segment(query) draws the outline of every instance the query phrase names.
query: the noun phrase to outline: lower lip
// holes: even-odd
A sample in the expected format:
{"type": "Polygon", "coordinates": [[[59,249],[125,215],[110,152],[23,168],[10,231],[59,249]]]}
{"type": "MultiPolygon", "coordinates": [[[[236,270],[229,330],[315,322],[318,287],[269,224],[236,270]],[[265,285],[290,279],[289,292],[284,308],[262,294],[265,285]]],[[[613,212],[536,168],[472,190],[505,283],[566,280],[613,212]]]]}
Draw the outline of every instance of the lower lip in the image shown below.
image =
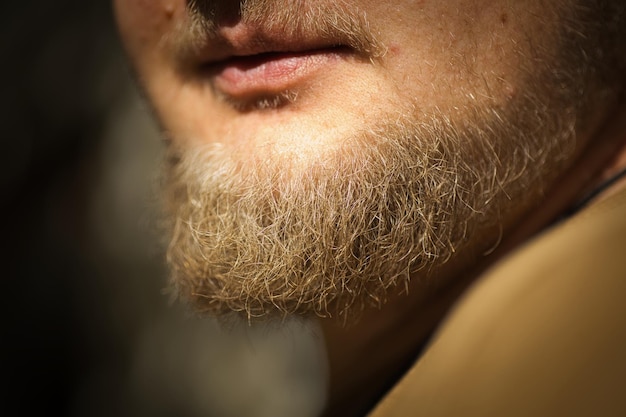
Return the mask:
{"type": "Polygon", "coordinates": [[[343,53],[341,49],[334,48],[309,51],[298,53],[277,53],[263,54],[246,57],[234,57],[214,67],[215,75],[214,82],[217,89],[224,94],[236,98],[241,98],[269,94],[275,94],[286,91],[307,80],[322,68],[327,68],[331,64],[339,59],[343,53]]]}

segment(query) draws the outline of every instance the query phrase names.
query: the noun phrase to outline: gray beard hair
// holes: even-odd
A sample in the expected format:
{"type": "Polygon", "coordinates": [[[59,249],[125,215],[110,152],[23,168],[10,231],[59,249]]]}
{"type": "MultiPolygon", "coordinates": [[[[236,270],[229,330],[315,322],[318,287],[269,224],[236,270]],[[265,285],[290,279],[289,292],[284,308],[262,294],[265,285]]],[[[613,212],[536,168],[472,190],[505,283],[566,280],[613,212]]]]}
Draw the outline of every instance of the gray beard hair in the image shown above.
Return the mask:
{"type": "Polygon", "coordinates": [[[574,152],[574,111],[560,105],[558,118],[553,111],[537,111],[539,98],[526,96],[510,108],[466,109],[461,123],[441,114],[419,115],[387,115],[375,126],[354,135],[334,151],[322,152],[313,160],[293,162],[297,155],[269,155],[243,158],[226,145],[214,144],[181,150],[171,146],[166,170],[166,205],[169,244],[167,258],[171,271],[172,293],[191,303],[199,312],[220,315],[239,311],[249,318],[291,314],[346,315],[371,304],[380,305],[391,287],[408,285],[409,279],[427,279],[431,270],[465,252],[479,253],[498,243],[499,234],[537,200],[574,152]]]}

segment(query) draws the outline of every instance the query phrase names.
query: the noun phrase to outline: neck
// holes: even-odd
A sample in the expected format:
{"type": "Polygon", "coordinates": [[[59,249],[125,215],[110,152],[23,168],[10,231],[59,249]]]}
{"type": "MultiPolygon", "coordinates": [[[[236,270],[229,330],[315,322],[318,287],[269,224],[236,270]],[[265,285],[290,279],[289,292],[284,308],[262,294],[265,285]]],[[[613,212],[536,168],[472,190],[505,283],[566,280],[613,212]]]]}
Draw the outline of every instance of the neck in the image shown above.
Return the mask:
{"type": "Polygon", "coordinates": [[[469,274],[449,285],[440,287],[429,286],[425,283],[412,283],[408,293],[404,292],[391,295],[381,308],[370,308],[364,311],[357,322],[345,325],[337,319],[322,320],[322,327],[327,345],[330,374],[330,384],[329,401],[325,416],[362,416],[375,405],[377,401],[402,375],[416,359],[438,323],[442,320],[449,308],[472,279],[469,274]]]}
{"type": "MultiPolygon", "coordinates": [[[[407,294],[397,294],[390,297],[382,308],[365,310],[357,323],[347,326],[333,319],[321,321],[326,340],[330,370],[330,387],[328,407],[325,416],[353,416],[364,415],[391,386],[395,383],[417,358],[430,336],[462,293],[485,269],[538,232],[544,229],[591,191],[626,168],[626,102],[615,113],[601,123],[603,127],[591,135],[570,168],[555,184],[538,207],[523,219],[509,234],[496,251],[474,263],[474,268],[445,267],[437,272],[437,277],[446,276],[454,278],[440,280],[451,284],[437,287],[427,287],[424,282],[411,283],[411,291],[407,294]]],[[[621,189],[626,189],[626,178],[622,178],[598,194],[589,204],[607,197],[621,189]]]]}

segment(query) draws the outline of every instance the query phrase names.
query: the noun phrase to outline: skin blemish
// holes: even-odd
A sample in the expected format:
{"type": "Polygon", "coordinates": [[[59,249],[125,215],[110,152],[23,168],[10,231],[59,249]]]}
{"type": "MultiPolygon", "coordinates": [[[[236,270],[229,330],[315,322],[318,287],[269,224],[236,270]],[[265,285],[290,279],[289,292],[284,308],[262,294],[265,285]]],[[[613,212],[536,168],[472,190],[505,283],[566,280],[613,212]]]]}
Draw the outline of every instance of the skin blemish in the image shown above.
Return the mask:
{"type": "Polygon", "coordinates": [[[171,20],[174,16],[175,11],[176,7],[174,3],[169,2],[165,4],[164,3],[163,9],[167,20],[171,20]]]}
{"type": "Polygon", "coordinates": [[[509,18],[508,14],[506,13],[502,13],[500,16],[500,21],[503,26],[507,25],[509,18]]]}
{"type": "Polygon", "coordinates": [[[391,44],[388,50],[391,55],[395,56],[399,55],[400,51],[400,46],[397,44],[391,44]]]}

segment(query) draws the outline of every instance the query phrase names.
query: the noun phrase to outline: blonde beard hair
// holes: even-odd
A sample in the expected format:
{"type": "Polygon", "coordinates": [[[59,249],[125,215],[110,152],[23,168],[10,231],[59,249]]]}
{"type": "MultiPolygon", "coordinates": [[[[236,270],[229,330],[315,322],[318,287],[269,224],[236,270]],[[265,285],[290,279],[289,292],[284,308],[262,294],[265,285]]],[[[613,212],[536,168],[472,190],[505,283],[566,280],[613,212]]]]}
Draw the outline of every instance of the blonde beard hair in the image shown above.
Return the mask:
{"type": "Polygon", "coordinates": [[[541,113],[525,111],[513,118],[493,108],[468,117],[462,125],[440,114],[421,118],[388,116],[378,127],[356,134],[335,151],[323,153],[303,166],[293,164],[290,155],[276,155],[265,159],[241,158],[230,148],[217,144],[182,151],[170,148],[166,194],[171,239],[168,252],[173,294],[190,302],[201,312],[220,315],[235,311],[250,317],[307,313],[348,315],[370,304],[380,305],[391,287],[407,285],[410,278],[427,278],[430,270],[470,247],[485,251],[498,242],[498,231],[539,197],[574,150],[573,117],[564,109],[565,118],[549,119],[541,113]],[[538,135],[527,136],[528,126],[543,126],[538,135]]]}

